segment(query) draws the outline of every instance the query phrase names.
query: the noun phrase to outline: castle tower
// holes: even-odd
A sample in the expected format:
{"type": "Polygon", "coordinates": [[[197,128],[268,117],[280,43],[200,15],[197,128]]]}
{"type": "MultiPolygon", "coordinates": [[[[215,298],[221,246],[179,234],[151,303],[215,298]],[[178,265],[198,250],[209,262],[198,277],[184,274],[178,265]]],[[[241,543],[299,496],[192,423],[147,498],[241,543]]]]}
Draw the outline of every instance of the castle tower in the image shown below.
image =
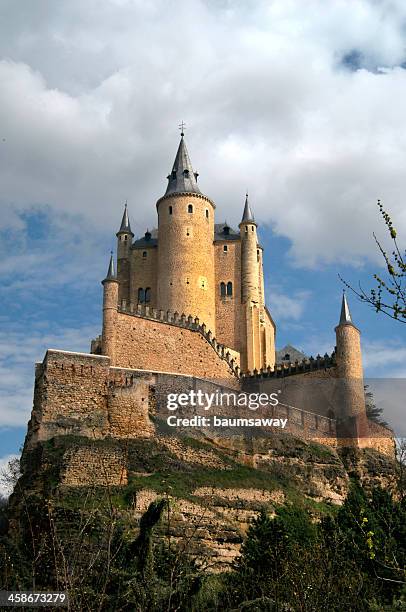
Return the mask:
{"type": "Polygon", "coordinates": [[[117,316],[117,310],[119,290],[119,282],[116,277],[114,267],[113,253],[112,252],[106,277],[102,282],[103,288],[103,314],[102,337],[102,354],[110,357],[112,366],[115,366],[115,356],[117,316]]]}
{"type": "Polygon", "coordinates": [[[130,252],[132,241],[134,235],[131,229],[126,201],[120,228],[116,235],[117,237],[117,278],[119,282],[118,303],[121,305],[126,305],[130,300],[130,252]]]}
{"type": "Polygon", "coordinates": [[[335,327],[336,337],[336,351],[338,386],[337,409],[337,418],[338,436],[343,440],[352,440],[354,444],[358,444],[359,439],[366,436],[368,431],[364,388],[362,358],[360,338],[360,332],[353,322],[351,316],[345,293],[343,295],[339,324],[335,327]]]}
{"type": "Polygon", "coordinates": [[[239,225],[241,241],[241,288],[243,347],[241,355],[241,369],[247,371],[258,370],[265,365],[264,360],[264,330],[260,327],[264,319],[263,314],[264,301],[260,300],[262,289],[260,262],[257,232],[257,226],[249,202],[247,193],[246,197],[242,219],[239,225]]]}
{"type": "Polygon", "coordinates": [[[168,177],[168,184],[165,195],[157,201],[158,221],[158,308],[175,312],[196,316],[215,334],[215,290],[213,237],[214,233],[214,203],[207,197],[201,193],[197,183],[198,174],[193,171],[182,131],[180,142],[171,173],[168,177]]]}
{"type": "Polygon", "coordinates": [[[248,194],[246,194],[245,204],[242,219],[239,225],[241,240],[241,299],[243,304],[252,302],[258,304],[260,291],[259,282],[258,248],[257,227],[248,199],[248,194]]]}

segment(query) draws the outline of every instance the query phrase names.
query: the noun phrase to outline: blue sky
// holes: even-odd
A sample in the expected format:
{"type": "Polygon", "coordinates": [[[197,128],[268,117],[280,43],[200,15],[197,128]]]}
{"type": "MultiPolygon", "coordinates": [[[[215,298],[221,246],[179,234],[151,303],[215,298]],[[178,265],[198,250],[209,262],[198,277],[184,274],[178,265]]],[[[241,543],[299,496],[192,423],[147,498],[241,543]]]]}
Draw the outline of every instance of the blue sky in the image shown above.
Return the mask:
{"type": "MultiPolygon", "coordinates": [[[[382,265],[372,237],[373,230],[385,241],[385,229],[375,202],[381,198],[397,226],[401,242],[406,235],[406,135],[402,129],[406,94],[406,6],[401,1],[343,0],[301,2],[296,0],[222,2],[181,0],[175,12],[164,0],[102,0],[19,3],[3,0],[0,46],[0,461],[17,451],[23,441],[32,403],[34,361],[41,360],[47,347],[84,351],[101,327],[101,285],[122,213],[123,202],[128,199],[132,225],[137,236],[155,225],[155,202],[163,193],[179,139],[177,127],[181,119],[187,123],[186,139],[193,165],[200,174],[200,186],[217,204],[216,218],[237,227],[247,187],[265,251],[264,262],[268,304],[278,325],[278,347],[290,342],[310,355],[332,351],[342,295],[338,272],[351,283],[370,287],[372,274],[382,265]]],[[[349,295],[353,319],[362,332],[366,376],[395,379],[396,397],[406,373],[406,327],[375,313],[349,295]]],[[[402,413],[393,414],[398,428],[402,426],[402,413]]]]}

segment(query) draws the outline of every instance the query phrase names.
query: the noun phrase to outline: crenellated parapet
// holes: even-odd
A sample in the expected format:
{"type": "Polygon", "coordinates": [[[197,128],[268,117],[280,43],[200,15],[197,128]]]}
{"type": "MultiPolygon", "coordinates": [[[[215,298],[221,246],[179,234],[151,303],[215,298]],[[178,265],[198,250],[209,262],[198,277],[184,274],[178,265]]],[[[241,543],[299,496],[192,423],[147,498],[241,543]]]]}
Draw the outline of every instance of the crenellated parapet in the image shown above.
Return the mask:
{"type": "Polygon", "coordinates": [[[246,372],[241,375],[246,379],[263,378],[279,378],[321,370],[326,370],[337,366],[335,350],[330,356],[326,352],[324,356],[318,355],[315,357],[312,356],[300,361],[281,363],[275,364],[275,367],[268,366],[267,368],[255,369],[250,372],[246,372]]]}

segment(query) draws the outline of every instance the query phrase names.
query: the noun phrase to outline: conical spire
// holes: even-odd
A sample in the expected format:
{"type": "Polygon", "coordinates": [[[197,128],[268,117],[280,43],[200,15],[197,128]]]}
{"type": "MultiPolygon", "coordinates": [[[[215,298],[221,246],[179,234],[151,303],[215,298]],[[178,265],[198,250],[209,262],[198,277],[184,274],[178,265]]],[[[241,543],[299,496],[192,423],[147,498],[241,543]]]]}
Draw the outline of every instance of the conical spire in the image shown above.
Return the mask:
{"type": "Polygon", "coordinates": [[[349,308],[346,297],[345,291],[343,291],[343,293],[341,311],[339,324],[353,324],[349,308]]]}
{"type": "Polygon", "coordinates": [[[193,193],[201,193],[197,184],[198,173],[194,173],[186,146],[183,133],[182,131],[181,138],[171,174],[168,177],[168,185],[165,194],[192,192],[193,193]]]}
{"type": "Polygon", "coordinates": [[[126,200],[123,215],[120,228],[118,233],[124,232],[133,234],[131,230],[131,228],[128,213],[127,202],[126,200]]]}
{"type": "Polygon", "coordinates": [[[106,278],[104,279],[107,280],[116,280],[115,269],[114,262],[113,253],[111,250],[109,265],[106,278]]]}
{"type": "Polygon", "coordinates": [[[246,193],[246,196],[244,210],[241,222],[253,222],[255,223],[254,217],[248,200],[248,193],[246,193]]]}

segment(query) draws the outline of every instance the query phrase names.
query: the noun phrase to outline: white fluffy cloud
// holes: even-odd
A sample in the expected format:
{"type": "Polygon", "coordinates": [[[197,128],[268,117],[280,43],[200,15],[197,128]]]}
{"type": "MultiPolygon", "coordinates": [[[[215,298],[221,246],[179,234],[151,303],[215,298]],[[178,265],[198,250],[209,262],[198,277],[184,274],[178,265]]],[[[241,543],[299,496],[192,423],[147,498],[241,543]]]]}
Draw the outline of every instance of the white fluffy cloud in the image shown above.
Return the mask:
{"type": "MultiPolygon", "coordinates": [[[[400,0],[314,0],[304,3],[299,0],[225,2],[182,0],[174,5],[161,0],[50,1],[32,3],[3,2],[0,42],[0,206],[25,209],[36,203],[48,204],[52,209],[82,215],[92,221],[95,231],[117,225],[122,203],[127,197],[137,233],[155,222],[155,200],[162,195],[177,143],[176,125],[183,118],[190,128],[187,139],[193,163],[201,173],[201,188],[216,200],[221,217],[237,222],[247,185],[258,220],[272,223],[275,232],[292,240],[292,256],[298,265],[314,266],[324,262],[359,263],[376,255],[370,232],[380,225],[374,201],[381,196],[404,236],[406,229],[404,154],[406,135],[403,129],[406,86],[404,23],[406,19],[406,5],[400,0]],[[354,70],[343,60],[352,57],[354,70]]],[[[19,222],[12,213],[3,216],[0,224],[14,226],[19,222]]]]}
{"type": "Polygon", "coordinates": [[[14,329],[9,327],[7,331],[0,329],[0,378],[1,382],[0,397],[0,427],[10,427],[23,426],[29,421],[33,398],[34,366],[35,362],[42,361],[45,351],[50,348],[88,352],[91,338],[98,334],[99,330],[90,326],[85,326],[81,328],[57,329],[51,332],[41,328],[35,329],[31,328],[28,338],[26,331],[17,324],[14,329]]]}

